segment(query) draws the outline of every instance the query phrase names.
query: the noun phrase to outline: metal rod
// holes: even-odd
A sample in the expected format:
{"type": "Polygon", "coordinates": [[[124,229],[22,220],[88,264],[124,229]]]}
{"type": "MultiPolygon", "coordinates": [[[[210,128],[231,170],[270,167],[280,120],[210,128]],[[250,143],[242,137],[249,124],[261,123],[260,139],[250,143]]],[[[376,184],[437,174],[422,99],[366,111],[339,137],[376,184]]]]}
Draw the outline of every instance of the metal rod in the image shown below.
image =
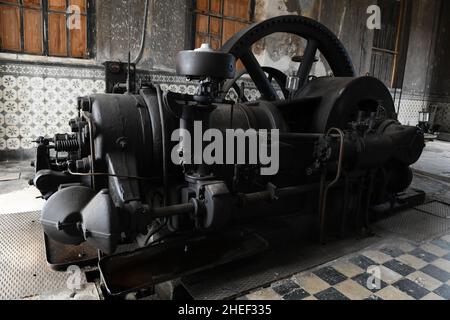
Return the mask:
{"type": "Polygon", "coordinates": [[[128,54],[128,58],[127,73],[126,90],[128,94],[131,94],[131,53],[129,50],[128,54]]]}
{"type": "MultiPolygon", "coordinates": [[[[319,183],[307,185],[290,187],[275,189],[275,194],[271,190],[247,194],[240,194],[235,198],[241,206],[258,203],[262,201],[273,201],[291,196],[299,195],[307,192],[317,190],[319,187],[319,183]]],[[[179,205],[166,206],[159,208],[149,209],[149,219],[164,218],[179,215],[196,213],[196,204],[192,203],[178,204],[179,205]]],[[[231,202],[230,205],[234,205],[231,202]]]]}
{"type": "Polygon", "coordinates": [[[250,47],[241,57],[241,60],[262,96],[265,100],[274,101],[279,100],[277,93],[268,79],[264,71],[260,65],[258,61],[252,52],[250,47]]]}
{"type": "Polygon", "coordinates": [[[169,195],[168,186],[168,169],[167,148],[166,125],[164,114],[163,104],[162,99],[162,92],[159,84],[155,86],[157,93],[157,97],[159,109],[161,125],[162,136],[162,144],[163,176],[163,192],[164,199],[163,201],[165,207],[168,203],[168,193],[169,195]]]}
{"type": "Polygon", "coordinates": [[[275,189],[273,193],[271,190],[259,192],[247,194],[240,194],[239,197],[241,206],[244,206],[250,204],[258,203],[262,201],[268,202],[273,201],[291,196],[299,195],[307,192],[317,190],[321,185],[317,183],[315,184],[311,184],[307,185],[297,186],[275,189]]]}
{"type": "Polygon", "coordinates": [[[309,75],[312,69],[316,56],[317,51],[318,49],[318,45],[319,45],[317,41],[311,38],[308,42],[304,52],[303,59],[300,65],[298,70],[297,77],[299,77],[299,88],[301,88],[307,83],[309,75]]]}
{"type": "Polygon", "coordinates": [[[141,38],[140,47],[139,51],[137,55],[133,60],[134,65],[135,64],[138,64],[142,58],[143,53],[145,45],[146,35],[146,31],[148,23],[148,22],[149,0],[146,0],[144,11],[144,15],[143,28],[141,38]]]}
{"type": "Polygon", "coordinates": [[[137,176],[120,175],[116,174],[106,173],[101,173],[97,172],[93,173],[80,173],[74,172],[69,168],[68,167],[68,172],[69,174],[74,176],[95,177],[99,176],[110,177],[114,177],[122,179],[138,180],[149,181],[158,181],[161,179],[157,178],[148,178],[137,176]]]}
{"type": "Polygon", "coordinates": [[[398,51],[388,50],[390,49],[386,49],[374,47],[372,48],[374,51],[378,51],[384,53],[388,53],[392,55],[397,55],[398,53],[398,51]]]}
{"type": "Polygon", "coordinates": [[[151,209],[150,214],[150,215],[152,219],[169,217],[179,215],[187,214],[191,214],[195,212],[195,205],[192,203],[185,203],[187,204],[182,204],[170,206],[159,208],[151,209]]]}
{"type": "MultiPolygon", "coordinates": [[[[85,112],[83,110],[82,114],[88,121],[89,136],[90,148],[91,157],[90,160],[90,165],[91,179],[92,189],[94,190],[96,189],[95,180],[95,175],[94,177],[95,171],[95,155],[93,131],[93,125],[91,117],[85,112]]],[[[89,96],[89,100],[90,108],[91,110],[91,100],[89,96]]]]}

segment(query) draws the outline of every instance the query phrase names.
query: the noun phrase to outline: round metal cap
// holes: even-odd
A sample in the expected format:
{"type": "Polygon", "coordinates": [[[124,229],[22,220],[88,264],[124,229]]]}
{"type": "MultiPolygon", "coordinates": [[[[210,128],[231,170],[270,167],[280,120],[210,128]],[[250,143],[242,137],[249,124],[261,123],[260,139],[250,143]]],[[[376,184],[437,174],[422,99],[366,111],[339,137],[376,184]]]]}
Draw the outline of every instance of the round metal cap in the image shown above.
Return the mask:
{"type": "Polygon", "coordinates": [[[221,52],[212,50],[208,44],[203,44],[201,48],[193,50],[182,51],[178,53],[177,58],[176,70],[178,75],[194,78],[199,78],[199,79],[208,77],[222,80],[234,78],[236,70],[236,58],[231,54],[221,52]]]}

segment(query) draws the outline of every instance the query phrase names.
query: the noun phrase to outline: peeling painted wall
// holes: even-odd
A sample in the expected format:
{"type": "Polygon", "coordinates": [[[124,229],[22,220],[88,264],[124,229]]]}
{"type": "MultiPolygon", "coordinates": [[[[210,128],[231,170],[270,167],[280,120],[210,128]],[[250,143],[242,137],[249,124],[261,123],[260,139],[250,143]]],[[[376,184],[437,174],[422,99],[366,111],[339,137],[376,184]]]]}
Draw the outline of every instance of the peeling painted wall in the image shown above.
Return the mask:
{"type": "MultiPolygon", "coordinates": [[[[450,79],[447,72],[450,68],[445,66],[447,59],[445,53],[450,37],[450,10],[448,10],[448,1],[443,1],[444,9],[439,9],[441,1],[431,0],[412,0],[413,8],[412,25],[410,45],[406,67],[405,93],[414,95],[426,93],[448,96],[450,79]],[[441,25],[437,30],[433,30],[433,25],[436,21],[439,12],[446,13],[441,19],[441,25]],[[436,32],[439,32],[439,44],[434,44],[436,37],[436,32]],[[438,52],[434,55],[434,46],[438,52]],[[431,66],[429,71],[427,65],[431,66]]],[[[257,20],[285,14],[302,14],[318,20],[334,32],[343,43],[352,59],[357,75],[366,75],[370,70],[371,54],[374,32],[366,27],[368,15],[366,11],[368,7],[377,2],[372,0],[310,0],[306,1],[296,0],[257,0],[257,20]]],[[[262,42],[254,49],[261,63],[267,65],[274,65],[286,72],[296,71],[297,65],[289,61],[294,54],[302,54],[305,44],[294,37],[275,35],[262,42]]],[[[314,71],[316,75],[324,75],[324,69],[328,71],[327,65],[322,61],[318,62],[314,71]]]]}
{"type": "MultiPolygon", "coordinates": [[[[255,21],[261,21],[272,17],[289,14],[303,15],[319,21],[335,33],[345,46],[353,62],[357,75],[366,75],[370,70],[371,55],[374,32],[365,26],[368,17],[367,8],[377,0],[255,0],[255,21]]],[[[444,48],[448,43],[450,28],[450,10],[441,20],[439,44],[441,48],[439,55],[429,48],[436,46],[433,28],[441,1],[431,0],[410,0],[413,5],[412,22],[410,46],[406,63],[405,84],[405,92],[418,95],[425,91],[435,94],[444,93],[448,95],[450,78],[446,71],[450,68],[441,68],[448,60],[444,48]],[[430,63],[431,69],[427,70],[430,63]]],[[[174,72],[176,52],[190,47],[193,28],[191,21],[191,0],[150,0],[150,7],[146,37],[146,47],[139,67],[142,69],[174,72]]],[[[108,60],[119,60],[126,61],[129,46],[133,57],[137,55],[142,31],[145,0],[97,0],[97,32],[96,59],[98,63],[108,60]]],[[[272,66],[290,74],[298,69],[299,64],[291,61],[292,56],[302,55],[306,44],[305,40],[293,35],[281,34],[274,34],[254,44],[253,51],[262,65],[272,66]]],[[[316,76],[325,76],[331,71],[323,57],[320,56],[312,71],[316,76]]]]}
{"type": "MultiPolygon", "coordinates": [[[[65,131],[62,125],[68,119],[56,120],[52,116],[55,110],[59,110],[62,118],[75,110],[75,96],[91,93],[93,80],[98,92],[102,91],[102,76],[90,74],[102,70],[98,65],[107,60],[127,61],[128,49],[134,58],[138,51],[142,32],[145,0],[96,0],[96,66],[59,65],[51,66],[51,62],[41,65],[36,61],[0,61],[0,161],[5,150],[19,156],[31,147],[32,137],[43,132],[65,131]],[[33,114],[29,109],[44,110],[45,121],[40,118],[22,118],[33,114]],[[48,125],[44,130],[31,128],[29,124],[48,125]],[[42,85],[49,80],[53,85],[42,85]],[[71,81],[68,88],[65,77],[71,81]],[[54,83],[61,79],[62,84],[54,83]],[[24,88],[30,88],[30,94],[24,88]]],[[[396,101],[400,106],[400,119],[406,124],[417,125],[419,111],[428,106],[435,106],[438,110],[436,118],[446,131],[450,131],[450,60],[448,54],[450,47],[450,0],[408,0],[412,5],[411,29],[402,102],[396,101]]],[[[373,32],[366,27],[367,7],[378,0],[256,0],[255,16],[257,21],[285,14],[300,14],[320,21],[340,38],[352,58],[357,74],[363,75],[369,72],[373,39],[373,32]]],[[[142,70],[152,70],[156,77],[161,71],[174,72],[176,52],[190,47],[193,30],[190,7],[192,0],[150,0],[150,8],[146,33],[146,45],[142,60],[138,67],[142,70]]],[[[292,56],[302,54],[306,43],[297,37],[283,34],[275,34],[256,44],[253,49],[261,64],[275,67],[285,72],[292,72],[298,68],[298,64],[291,61],[292,56]]],[[[322,58],[312,71],[319,76],[327,75],[329,68],[322,58]]],[[[186,85],[179,86],[180,92],[186,92],[186,85]]],[[[173,91],[178,86],[166,86],[173,91]]],[[[162,77],[168,81],[165,73],[162,77]]]]}
{"type": "Polygon", "coordinates": [[[138,51],[139,37],[142,27],[142,19],[141,14],[144,9],[144,2],[133,0],[129,1],[123,0],[110,0],[112,1],[98,0],[96,9],[97,15],[97,26],[96,59],[99,63],[108,60],[115,60],[126,61],[129,47],[133,55],[138,51]]]}
{"type": "Polygon", "coordinates": [[[450,61],[448,58],[448,54],[450,47],[450,2],[447,0],[440,1],[430,0],[415,0],[413,3],[412,24],[410,36],[410,43],[406,65],[405,86],[405,91],[418,95],[441,95],[450,97],[450,61]]]}
{"type": "Polygon", "coordinates": [[[417,95],[423,95],[429,81],[428,67],[431,62],[433,51],[433,44],[435,36],[434,33],[436,28],[435,24],[437,19],[440,1],[430,0],[416,0],[413,2],[412,15],[412,22],[410,33],[410,43],[407,57],[404,87],[407,92],[417,95]]]}
{"type": "MultiPolygon", "coordinates": [[[[448,58],[448,52],[450,48],[450,2],[447,0],[435,1],[437,0],[412,0],[412,20],[409,41],[409,45],[405,71],[404,89],[404,93],[411,102],[416,104],[415,108],[410,108],[402,102],[400,110],[401,115],[407,112],[416,114],[424,108],[428,108],[432,111],[435,110],[435,124],[441,126],[442,132],[450,132],[450,61],[448,58]]],[[[415,119],[419,119],[417,115],[415,119]]]]}
{"type": "Polygon", "coordinates": [[[322,2],[319,20],[334,32],[342,42],[346,48],[353,62],[357,75],[366,75],[370,70],[371,54],[373,42],[374,31],[367,28],[367,20],[369,16],[367,13],[367,8],[377,2],[372,0],[324,0],[322,2]]]}
{"type": "MultiPolygon", "coordinates": [[[[150,0],[148,22],[146,33],[146,44],[143,56],[139,68],[167,71],[174,71],[176,53],[188,47],[188,38],[186,34],[188,23],[188,0],[150,0]]],[[[117,60],[126,61],[129,47],[133,58],[138,54],[143,27],[145,0],[97,0],[97,53],[96,60],[100,63],[107,60],[117,60]]]]}
{"type": "MultiPolygon", "coordinates": [[[[373,32],[366,27],[367,16],[366,11],[368,6],[373,4],[373,0],[256,0],[256,20],[259,21],[276,16],[290,14],[303,15],[319,21],[325,25],[335,33],[347,49],[354,63],[357,74],[364,75],[370,70],[371,51],[373,38],[373,32]]],[[[291,73],[298,69],[298,64],[291,61],[293,55],[302,55],[306,43],[296,36],[275,34],[258,43],[254,50],[260,63],[264,65],[272,65],[287,73],[291,73]]],[[[330,70],[324,58],[320,56],[312,71],[317,76],[323,76],[329,74],[330,70]]]]}
{"type": "MultiPolygon", "coordinates": [[[[306,44],[305,40],[295,35],[281,34],[277,33],[269,36],[258,42],[254,47],[254,52],[260,64],[266,66],[271,66],[281,70],[286,73],[291,73],[298,69],[299,64],[291,61],[292,57],[298,55],[302,55],[306,44]]],[[[282,15],[303,15],[317,20],[318,16],[320,1],[316,0],[256,0],[255,21],[262,21],[274,17],[282,15]]],[[[325,75],[327,71],[321,60],[316,65],[312,72],[317,75],[325,75]]]]}

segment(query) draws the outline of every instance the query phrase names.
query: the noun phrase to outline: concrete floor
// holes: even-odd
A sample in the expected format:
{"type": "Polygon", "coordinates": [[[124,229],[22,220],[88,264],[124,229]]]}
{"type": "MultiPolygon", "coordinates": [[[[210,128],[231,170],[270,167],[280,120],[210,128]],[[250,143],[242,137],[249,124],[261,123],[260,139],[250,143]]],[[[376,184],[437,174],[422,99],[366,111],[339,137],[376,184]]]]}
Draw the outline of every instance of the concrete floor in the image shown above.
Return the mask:
{"type": "Polygon", "coordinates": [[[29,161],[25,162],[0,162],[0,214],[4,214],[26,212],[41,210],[45,202],[39,198],[41,195],[37,189],[29,185],[28,181],[34,177],[34,171],[29,161]]]}
{"type": "Polygon", "coordinates": [[[437,141],[427,143],[427,146],[421,158],[413,167],[416,170],[421,173],[425,174],[429,176],[433,176],[439,179],[450,183],[450,143],[447,142],[437,141]]]}

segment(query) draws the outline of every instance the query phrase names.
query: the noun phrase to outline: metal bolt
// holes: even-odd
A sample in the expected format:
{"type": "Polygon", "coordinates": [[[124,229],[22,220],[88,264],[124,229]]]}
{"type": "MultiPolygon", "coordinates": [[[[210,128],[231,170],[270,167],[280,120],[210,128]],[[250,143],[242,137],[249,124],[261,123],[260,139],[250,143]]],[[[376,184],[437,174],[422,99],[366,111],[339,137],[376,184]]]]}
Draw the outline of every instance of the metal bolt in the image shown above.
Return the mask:
{"type": "Polygon", "coordinates": [[[125,150],[128,146],[128,142],[126,137],[122,137],[118,139],[116,143],[118,145],[120,149],[125,150]]]}

